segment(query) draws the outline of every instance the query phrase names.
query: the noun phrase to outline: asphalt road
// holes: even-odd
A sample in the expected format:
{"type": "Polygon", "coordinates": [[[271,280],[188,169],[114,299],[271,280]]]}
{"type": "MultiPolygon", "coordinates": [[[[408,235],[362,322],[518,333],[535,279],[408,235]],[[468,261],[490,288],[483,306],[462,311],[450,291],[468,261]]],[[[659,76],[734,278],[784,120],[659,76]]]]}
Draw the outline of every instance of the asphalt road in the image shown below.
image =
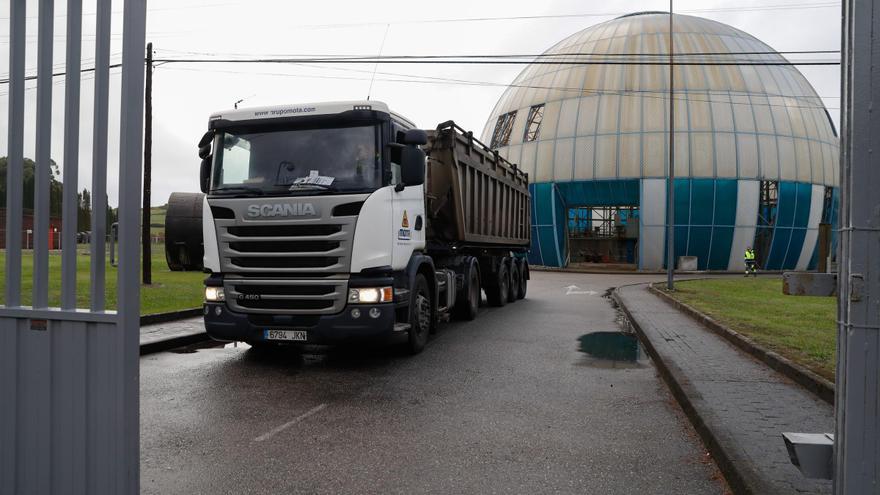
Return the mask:
{"type": "Polygon", "coordinates": [[[596,331],[620,331],[615,310],[603,295],[607,288],[648,279],[635,275],[597,275],[533,272],[527,299],[502,308],[483,308],[475,322],[443,324],[423,354],[409,358],[392,349],[348,349],[317,356],[288,353],[260,353],[243,345],[146,355],[141,361],[141,492],[150,494],[289,493],[563,493],[618,494],[663,493],[716,494],[725,491],[715,467],[649,361],[618,363],[594,359],[579,351],[579,337],[596,331]]]}

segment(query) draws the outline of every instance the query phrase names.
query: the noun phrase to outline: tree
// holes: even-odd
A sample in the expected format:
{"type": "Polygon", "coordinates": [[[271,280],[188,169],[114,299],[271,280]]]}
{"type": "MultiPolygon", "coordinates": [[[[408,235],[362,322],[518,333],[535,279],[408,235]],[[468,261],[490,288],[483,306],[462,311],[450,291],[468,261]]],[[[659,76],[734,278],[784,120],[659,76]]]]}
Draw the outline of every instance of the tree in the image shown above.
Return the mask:
{"type": "MultiPolygon", "coordinates": [[[[60,172],[57,164],[51,160],[50,165],[50,215],[54,217],[61,217],[62,213],[63,183],[58,179],[60,172]]],[[[91,218],[92,206],[91,193],[87,188],[83,188],[82,192],[77,194],[77,232],[91,231],[91,218]]],[[[28,158],[24,158],[23,167],[23,209],[33,210],[34,201],[35,173],[35,162],[28,158]]],[[[6,181],[8,157],[0,157],[0,207],[5,207],[7,186],[6,181]]],[[[106,213],[107,222],[106,226],[108,233],[112,224],[117,221],[116,211],[108,205],[106,213]]]]}
{"type": "MultiPolygon", "coordinates": [[[[23,174],[23,208],[33,211],[34,203],[35,171],[35,165],[34,161],[28,158],[24,158],[22,176],[23,174]]],[[[60,174],[57,163],[50,160],[50,216],[61,216],[62,190],[62,183],[57,179],[60,174]]],[[[0,157],[0,206],[6,206],[6,191],[7,157],[0,157]]]]}
{"type": "Polygon", "coordinates": [[[77,227],[80,232],[91,230],[91,215],[92,211],[91,202],[91,194],[85,187],[81,193],[77,194],[78,201],[77,210],[77,227]]]}

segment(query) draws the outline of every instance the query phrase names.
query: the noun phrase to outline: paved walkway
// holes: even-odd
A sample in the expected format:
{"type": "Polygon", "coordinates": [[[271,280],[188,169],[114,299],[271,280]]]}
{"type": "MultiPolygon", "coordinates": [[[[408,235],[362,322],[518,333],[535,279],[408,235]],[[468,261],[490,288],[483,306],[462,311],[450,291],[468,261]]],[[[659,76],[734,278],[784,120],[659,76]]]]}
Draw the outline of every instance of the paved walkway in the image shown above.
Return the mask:
{"type": "Polygon", "coordinates": [[[619,297],[689,399],[697,413],[717,440],[750,491],[756,494],[778,494],[799,493],[820,494],[831,493],[831,481],[807,480],[790,462],[781,436],[782,432],[834,432],[833,408],[787,378],[747,355],[649,292],[645,284],[620,288],[619,297]]]}
{"type": "Polygon", "coordinates": [[[168,348],[180,346],[207,338],[205,332],[202,316],[181,320],[149,325],[142,325],[140,329],[140,345],[143,353],[148,352],[154,352],[168,348]]]}

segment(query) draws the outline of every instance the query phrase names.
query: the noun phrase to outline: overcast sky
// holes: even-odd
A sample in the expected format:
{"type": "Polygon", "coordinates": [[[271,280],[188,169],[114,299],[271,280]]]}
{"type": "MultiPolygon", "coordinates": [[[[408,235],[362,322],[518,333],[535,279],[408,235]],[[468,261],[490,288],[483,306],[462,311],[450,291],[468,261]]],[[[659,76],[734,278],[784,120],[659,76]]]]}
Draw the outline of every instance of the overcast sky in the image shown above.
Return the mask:
{"type": "MultiPolygon", "coordinates": [[[[537,54],[577,31],[629,12],[669,9],[667,2],[654,0],[590,2],[571,0],[520,1],[510,0],[421,2],[411,1],[295,1],[153,0],[148,2],[147,40],[153,41],[156,58],[199,57],[230,54],[271,55],[378,55],[384,39],[383,55],[537,54]],[[572,17],[443,22],[422,22],[451,19],[566,15],[572,17]]],[[[205,130],[208,114],[230,107],[241,98],[244,106],[367,98],[373,67],[368,65],[311,67],[283,65],[230,64],[193,65],[169,64],[157,67],[154,75],[153,205],[164,204],[172,191],[197,191],[198,161],[196,143],[205,130]]],[[[491,65],[379,65],[370,98],[385,102],[426,129],[450,118],[479,134],[498,97],[523,66],[491,65]],[[487,85],[470,85],[433,81],[424,77],[481,81],[487,85]]],[[[675,2],[675,10],[720,21],[750,33],[779,51],[840,49],[840,5],[819,0],[728,0],[685,0],[675,2]]],[[[84,75],[83,75],[79,190],[90,181],[93,87],[90,75],[84,75]]],[[[839,112],[839,67],[833,66],[800,68],[829,108],[836,125],[839,112]]],[[[64,78],[56,78],[53,95],[52,156],[62,167],[64,78]]],[[[9,72],[9,0],[0,0],[0,76],[4,80],[9,72]]],[[[54,61],[60,71],[65,59],[66,1],[56,0],[54,61]]],[[[27,73],[36,72],[37,1],[27,1],[27,73]]],[[[111,101],[110,196],[115,205],[119,105],[111,101]]],[[[27,90],[25,156],[33,157],[36,90],[27,90]]],[[[95,15],[84,16],[83,66],[93,66],[95,15]]],[[[7,155],[8,87],[0,84],[0,156],[7,155]]],[[[122,1],[114,1],[112,63],[120,60],[122,1]]],[[[111,78],[111,100],[118,100],[118,71],[111,78]]],[[[94,0],[85,0],[84,12],[95,14],[94,0]]]]}

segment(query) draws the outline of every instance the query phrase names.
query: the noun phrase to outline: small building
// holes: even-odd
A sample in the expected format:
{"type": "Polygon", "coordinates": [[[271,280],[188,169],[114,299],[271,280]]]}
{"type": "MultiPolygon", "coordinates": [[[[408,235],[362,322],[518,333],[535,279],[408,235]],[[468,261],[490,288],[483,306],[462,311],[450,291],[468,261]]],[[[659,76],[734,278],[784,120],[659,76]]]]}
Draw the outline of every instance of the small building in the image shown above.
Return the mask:
{"type": "MultiPolygon", "coordinates": [[[[34,220],[33,211],[28,209],[24,209],[22,217],[22,249],[33,249],[33,230],[34,220]]],[[[48,242],[50,249],[61,249],[61,241],[60,237],[62,230],[62,217],[50,216],[49,223],[48,242]]],[[[2,207],[0,210],[0,249],[6,249],[6,223],[7,219],[6,208],[2,207]]]]}

